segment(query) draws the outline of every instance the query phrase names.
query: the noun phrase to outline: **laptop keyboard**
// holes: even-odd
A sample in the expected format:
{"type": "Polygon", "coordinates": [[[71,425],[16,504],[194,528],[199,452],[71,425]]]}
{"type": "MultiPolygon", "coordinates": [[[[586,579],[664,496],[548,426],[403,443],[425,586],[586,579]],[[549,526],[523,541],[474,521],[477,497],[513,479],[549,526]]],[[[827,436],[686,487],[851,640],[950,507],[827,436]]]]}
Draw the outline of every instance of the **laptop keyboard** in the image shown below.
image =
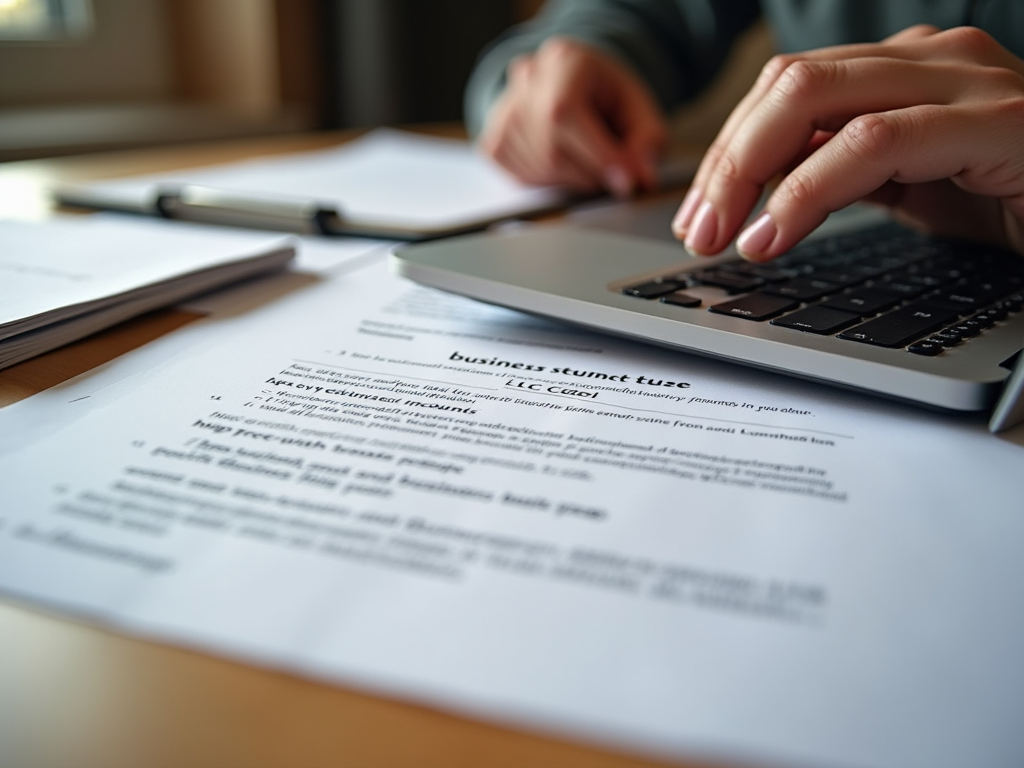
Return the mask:
{"type": "Polygon", "coordinates": [[[694,310],[703,310],[703,300],[686,290],[708,285],[736,297],[707,307],[707,311],[810,333],[833,336],[848,341],[906,350],[917,355],[935,356],[982,333],[1024,307],[1024,257],[994,247],[927,237],[891,223],[877,227],[802,243],[770,263],[752,264],[738,257],[707,268],[674,273],[622,289],[623,294],[694,310]]]}

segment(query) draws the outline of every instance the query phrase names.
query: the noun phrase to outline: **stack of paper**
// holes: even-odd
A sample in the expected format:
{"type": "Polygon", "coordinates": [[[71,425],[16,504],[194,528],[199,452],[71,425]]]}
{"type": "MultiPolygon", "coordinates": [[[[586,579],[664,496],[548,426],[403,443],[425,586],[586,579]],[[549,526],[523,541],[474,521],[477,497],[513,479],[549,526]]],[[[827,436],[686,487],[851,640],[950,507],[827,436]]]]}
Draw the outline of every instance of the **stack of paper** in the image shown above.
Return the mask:
{"type": "Polygon", "coordinates": [[[109,217],[38,222],[0,221],[0,369],[78,339],[133,316],[253,275],[282,267],[293,259],[295,251],[291,238],[187,225],[109,217]]]}

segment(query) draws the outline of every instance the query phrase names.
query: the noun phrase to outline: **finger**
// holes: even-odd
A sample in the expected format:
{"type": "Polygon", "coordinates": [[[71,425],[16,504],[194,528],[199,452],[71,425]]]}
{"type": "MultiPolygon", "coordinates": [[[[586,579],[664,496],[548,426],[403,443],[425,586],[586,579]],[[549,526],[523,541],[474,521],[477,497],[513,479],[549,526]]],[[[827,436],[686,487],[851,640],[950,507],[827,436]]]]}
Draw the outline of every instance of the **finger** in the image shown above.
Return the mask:
{"type": "MultiPolygon", "coordinates": [[[[825,48],[808,51],[798,54],[783,54],[774,56],[765,64],[753,86],[732,111],[720,130],[715,143],[727,143],[761,101],[775,86],[778,80],[789,67],[801,61],[839,61],[879,55],[879,44],[853,44],[825,48]]],[[[707,174],[707,170],[702,167],[695,178],[698,183],[703,180],[701,173],[707,174]]],[[[897,49],[886,53],[891,56],[899,56],[901,51],[897,49]]]]}
{"type": "MultiPolygon", "coordinates": [[[[694,217],[703,199],[703,192],[709,180],[719,166],[725,153],[733,138],[775,83],[783,71],[799,59],[792,56],[776,56],[763,67],[754,85],[731,112],[711,145],[705,153],[694,176],[688,195],[672,222],[673,234],[682,241],[686,238],[694,217]]],[[[821,52],[809,52],[808,57],[812,57],[821,52]]],[[[824,49],[832,52],[836,49],[824,49]]]]}
{"type": "Polygon", "coordinates": [[[660,121],[656,124],[637,128],[627,136],[625,147],[626,160],[631,168],[639,187],[645,190],[654,190],[659,186],[658,160],[664,155],[667,143],[667,131],[664,127],[664,122],[660,121]]]}
{"type": "MultiPolygon", "coordinates": [[[[588,170],[563,148],[565,127],[547,119],[548,107],[530,95],[531,80],[522,80],[503,97],[504,101],[495,107],[493,116],[480,142],[482,150],[497,161],[520,180],[530,184],[559,185],[581,192],[594,192],[601,187],[599,174],[588,170]]],[[[582,108],[571,102],[556,109],[569,110],[582,108]]],[[[518,72],[532,74],[534,70],[523,67],[518,72]]]]}
{"type": "Polygon", "coordinates": [[[578,111],[565,121],[559,133],[561,148],[574,165],[590,178],[598,180],[603,187],[620,198],[629,198],[638,183],[622,148],[604,120],[594,111],[578,111]]]}
{"type": "Polygon", "coordinates": [[[719,157],[712,174],[706,179],[703,194],[716,224],[687,234],[687,247],[698,253],[717,253],[730,242],[746,219],[768,181],[788,168],[802,154],[818,130],[835,131],[855,116],[898,109],[917,103],[947,104],[968,86],[948,65],[928,65],[910,61],[896,61],[880,58],[864,58],[851,61],[801,62],[789,68],[773,90],[761,102],[719,157]]]}
{"type": "MultiPolygon", "coordinates": [[[[702,191],[721,160],[724,151],[752,113],[775,87],[779,79],[790,67],[799,62],[837,62],[883,55],[887,58],[910,61],[923,61],[937,56],[948,57],[949,38],[953,37],[958,49],[991,47],[969,38],[977,37],[974,33],[986,34],[977,30],[954,30],[943,32],[929,25],[916,25],[892,36],[880,44],[854,44],[828,47],[797,54],[784,54],[773,57],[763,68],[753,87],[735,107],[699,166],[694,178],[693,187],[702,191]]],[[[989,52],[987,57],[1000,59],[989,63],[1016,69],[1022,62],[1004,50],[1005,56],[989,52]]],[[[692,218],[682,215],[682,209],[673,224],[673,230],[680,239],[685,238],[692,218]]]]}
{"type": "Polygon", "coordinates": [[[612,148],[617,156],[604,160],[625,171],[632,186],[636,188],[655,188],[657,184],[656,161],[667,145],[668,132],[665,118],[652,92],[638,74],[616,59],[606,57],[600,77],[594,79],[592,97],[598,114],[612,139],[612,148]]]}
{"type": "Polygon", "coordinates": [[[523,98],[533,71],[532,55],[515,57],[506,68],[508,83],[504,92],[491,108],[477,144],[481,152],[521,180],[526,181],[532,170],[521,148],[524,129],[521,118],[524,106],[523,98]]]}
{"type": "Polygon", "coordinates": [[[521,180],[525,180],[526,166],[523,162],[520,153],[516,152],[513,131],[510,125],[510,119],[500,104],[495,106],[492,110],[484,130],[478,140],[477,147],[484,155],[494,161],[507,171],[521,180]]]}
{"type": "Polygon", "coordinates": [[[999,44],[991,35],[975,27],[959,27],[924,36],[920,41],[911,41],[906,46],[916,51],[920,58],[935,61],[941,61],[965,63],[972,62],[979,65],[1004,68],[1024,75],[1024,61],[999,44]]]}
{"type": "Polygon", "coordinates": [[[899,45],[922,39],[939,33],[942,31],[939,27],[928,24],[919,24],[907,28],[887,37],[881,41],[881,45],[899,45]]]}
{"type": "Polygon", "coordinates": [[[646,189],[655,189],[658,183],[657,168],[657,159],[664,154],[668,141],[668,132],[665,119],[651,94],[644,88],[629,88],[622,91],[626,102],[618,112],[620,119],[611,126],[621,138],[623,147],[624,159],[630,166],[639,185],[646,189]]]}
{"type": "Polygon", "coordinates": [[[579,51],[565,41],[549,42],[537,54],[538,65],[529,71],[530,77],[517,81],[518,95],[513,108],[519,119],[519,155],[531,166],[533,183],[561,183],[577,189],[607,187],[622,195],[628,195],[634,185],[626,170],[607,172],[614,166],[622,166],[615,137],[599,113],[589,76],[590,67],[602,67],[601,62],[589,62],[582,77],[577,62],[579,51]]]}
{"type": "Polygon", "coordinates": [[[530,60],[530,66],[521,66],[510,72],[510,86],[517,88],[516,112],[526,116],[521,126],[526,150],[533,150],[540,160],[521,159],[533,166],[533,177],[550,177],[560,168],[570,168],[574,186],[580,186],[582,177],[588,185],[604,187],[621,197],[629,196],[636,187],[653,186],[655,179],[654,159],[664,143],[667,130],[654,100],[636,74],[611,56],[566,38],[552,38],[544,43],[530,60]]]}
{"type": "Polygon", "coordinates": [[[629,197],[637,188],[653,188],[656,184],[655,160],[662,151],[667,140],[665,121],[649,92],[634,76],[610,65],[603,78],[594,84],[595,92],[585,103],[590,108],[573,110],[568,116],[561,136],[566,153],[571,155],[579,166],[594,177],[599,178],[608,190],[620,197],[629,197]]]}
{"type": "Polygon", "coordinates": [[[541,132],[518,112],[499,105],[489,124],[487,131],[480,141],[481,150],[522,182],[532,184],[565,186],[576,191],[588,193],[596,192],[600,187],[596,180],[588,176],[576,167],[571,160],[558,150],[550,137],[541,132]]]}
{"type": "Polygon", "coordinates": [[[598,110],[600,97],[615,93],[622,87],[620,73],[607,57],[565,38],[552,38],[544,43],[536,54],[537,67],[536,76],[529,82],[522,83],[524,112],[530,115],[528,128],[536,142],[534,148],[550,168],[570,166],[575,177],[583,176],[589,181],[624,197],[631,192],[633,181],[622,164],[616,138],[598,110]]]}
{"type": "MultiPolygon", "coordinates": [[[[772,258],[787,250],[818,226],[830,213],[871,195],[892,181],[902,184],[919,184],[959,176],[967,167],[996,168],[1012,149],[1003,142],[979,141],[979,137],[988,137],[992,117],[980,111],[930,105],[925,105],[885,113],[865,115],[854,120],[783,180],[769,199],[761,216],[740,235],[736,245],[744,255],[758,261],[772,258]],[[980,150],[989,156],[978,156],[980,150]]],[[[891,185],[884,194],[893,193],[891,185]]]]}
{"type": "Polygon", "coordinates": [[[547,150],[541,152],[528,141],[516,142],[514,150],[525,172],[520,178],[528,183],[539,185],[553,185],[562,186],[577,192],[592,193],[601,189],[601,181],[577,165],[574,159],[552,144],[547,150]]]}

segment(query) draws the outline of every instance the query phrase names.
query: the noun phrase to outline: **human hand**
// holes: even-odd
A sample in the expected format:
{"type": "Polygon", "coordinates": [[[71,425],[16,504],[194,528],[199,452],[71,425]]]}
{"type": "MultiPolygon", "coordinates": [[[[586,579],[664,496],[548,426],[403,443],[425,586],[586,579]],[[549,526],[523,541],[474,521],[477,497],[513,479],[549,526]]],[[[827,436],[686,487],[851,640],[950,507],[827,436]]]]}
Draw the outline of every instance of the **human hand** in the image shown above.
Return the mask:
{"type": "Polygon", "coordinates": [[[997,44],[989,35],[973,27],[944,31],[918,25],[876,44],[842,46],[776,57],[766,65],[754,87],[729,117],[705,158],[674,221],[673,230],[693,253],[717,254],[735,237],[767,184],[782,176],[759,217],[737,237],[737,249],[748,258],[759,262],[780,255],[813,230],[831,213],[861,199],[889,205],[898,217],[933,233],[997,242],[1024,253],[1024,62],[997,44]]]}
{"type": "Polygon", "coordinates": [[[648,89],[636,75],[612,56],[566,38],[554,38],[544,43],[535,54],[519,57],[509,65],[507,88],[492,108],[479,141],[481,150],[526,183],[563,185],[580,192],[593,193],[603,188],[624,199],[639,190],[656,187],[655,163],[667,140],[666,122],[648,89]]]}

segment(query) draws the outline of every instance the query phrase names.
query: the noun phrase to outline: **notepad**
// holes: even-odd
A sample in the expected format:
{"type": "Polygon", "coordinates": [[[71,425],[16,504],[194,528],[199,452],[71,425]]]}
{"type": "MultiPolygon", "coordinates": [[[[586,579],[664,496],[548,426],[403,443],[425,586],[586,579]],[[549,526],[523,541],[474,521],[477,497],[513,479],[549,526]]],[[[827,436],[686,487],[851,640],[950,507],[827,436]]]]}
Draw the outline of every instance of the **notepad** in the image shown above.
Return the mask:
{"type": "Polygon", "coordinates": [[[61,185],[53,191],[63,204],[161,215],[172,218],[323,234],[353,234],[406,239],[430,238],[478,229],[496,221],[539,213],[566,205],[570,197],[562,188],[525,186],[476,151],[465,141],[380,129],[338,148],[81,185],[61,185]]]}
{"type": "Polygon", "coordinates": [[[100,216],[34,222],[0,221],[0,368],[8,367],[139,314],[254,275],[283,267],[294,258],[295,248],[291,237],[150,220],[100,216]]]}

